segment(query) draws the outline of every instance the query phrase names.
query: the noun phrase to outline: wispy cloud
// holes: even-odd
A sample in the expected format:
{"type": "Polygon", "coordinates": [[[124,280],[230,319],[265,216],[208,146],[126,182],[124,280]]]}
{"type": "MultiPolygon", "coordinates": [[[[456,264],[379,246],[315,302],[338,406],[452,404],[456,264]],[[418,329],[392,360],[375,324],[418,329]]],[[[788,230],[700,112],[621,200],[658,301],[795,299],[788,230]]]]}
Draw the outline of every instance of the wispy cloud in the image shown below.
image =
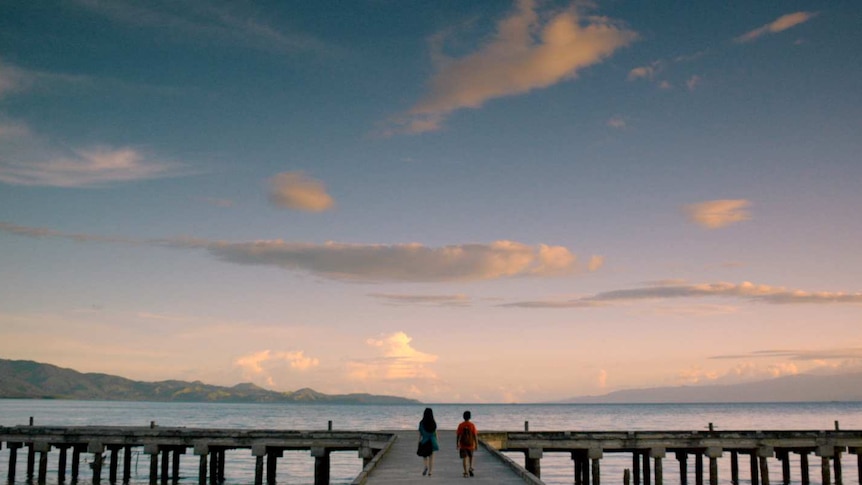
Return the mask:
{"type": "Polygon", "coordinates": [[[624,129],[627,125],[626,121],[623,117],[615,116],[611,118],[606,122],[607,126],[618,129],[624,129]]]}
{"type": "Polygon", "coordinates": [[[599,63],[619,49],[628,45],[638,37],[635,33],[605,17],[582,15],[573,7],[561,12],[539,14],[534,0],[519,0],[515,11],[498,23],[494,37],[472,53],[459,58],[450,57],[443,53],[439,41],[433,44],[432,56],[436,65],[436,74],[430,79],[428,93],[406,113],[393,120],[395,127],[390,133],[419,133],[438,130],[452,112],[465,108],[478,108],[491,99],[522,94],[574,78],[580,70],[599,63]]]}
{"type": "Polygon", "coordinates": [[[734,41],[738,43],[746,43],[751,42],[765,35],[778,33],[806,22],[817,16],[817,12],[809,12],[802,11],[784,15],[769,23],[735,38],[734,41]]]}
{"type": "Polygon", "coordinates": [[[525,308],[587,308],[611,305],[615,303],[627,303],[646,300],[659,300],[715,297],[736,299],[744,301],[772,304],[862,304],[862,292],[816,292],[790,289],[766,285],[758,285],[748,282],[737,284],[720,282],[722,283],[688,284],[663,284],[604,292],[593,295],[570,300],[554,301],[540,300],[509,303],[499,306],[525,308]]]}
{"type": "Polygon", "coordinates": [[[693,91],[700,85],[703,80],[701,76],[697,75],[692,75],[685,83],[688,90],[693,91]]]}
{"type": "Polygon", "coordinates": [[[734,223],[745,221],[751,219],[751,215],[747,208],[752,204],[747,200],[743,199],[733,199],[729,200],[711,200],[687,205],[682,208],[692,222],[696,223],[708,229],[716,229],[728,226],[734,223]]]}
{"type": "Polygon", "coordinates": [[[328,210],[334,207],[334,200],[327,192],[323,183],[307,176],[300,172],[285,172],[273,176],[269,181],[269,199],[274,206],[309,212],[320,212],[328,210]]]}
{"type": "Polygon", "coordinates": [[[94,0],[74,0],[78,6],[118,23],[161,30],[165,36],[179,40],[198,39],[222,42],[262,50],[288,52],[309,52],[330,54],[339,50],[306,33],[281,31],[255,14],[246,3],[226,2],[211,2],[194,0],[182,2],[157,2],[158,8],[151,2],[131,0],[106,1],[94,0]]]}
{"type": "Polygon", "coordinates": [[[32,133],[26,126],[13,123],[0,124],[0,183],[15,185],[75,188],[89,188],[102,187],[135,181],[187,175],[188,171],[182,164],[158,159],[134,148],[126,147],[93,146],[82,148],[68,148],[32,133]]]}
{"type": "Polygon", "coordinates": [[[783,376],[799,374],[799,369],[797,365],[791,362],[781,362],[764,365],[751,362],[742,362],[722,372],[712,370],[708,371],[698,368],[687,369],[679,372],[677,378],[678,384],[693,385],[707,385],[732,384],[777,378],[783,376]]]}
{"type": "Polygon", "coordinates": [[[726,359],[781,358],[798,361],[844,360],[847,359],[862,359],[862,347],[849,347],[845,348],[821,349],[814,350],[790,349],[761,350],[737,354],[729,354],[712,356],[710,359],[726,359]]]}
{"type": "Polygon", "coordinates": [[[371,293],[367,296],[381,300],[388,304],[400,306],[412,305],[429,306],[452,307],[466,307],[471,305],[471,299],[466,295],[461,294],[449,295],[433,295],[401,294],[377,293],[371,293]]]}
{"type": "Polygon", "coordinates": [[[438,360],[438,356],[416,350],[411,344],[413,339],[403,332],[399,331],[376,339],[372,338],[366,340],[366,344],[376,350],[381,356],[363,360],[355,360],[348,362],[348,371],[351,378],[361,380],[376,380],[437,379],[437,374],[427,366],[438,360]]]}
{"type": "MultiPolygon", "coordinates": [[[[321,244],[287,242],[280,240],[241,242],[236,243],[192,238],[132,239],[68,233],[47,229],[0,223],[0,231],[28,237],[66,239],[87,242],[142,244],[178,249],[203,249],[222,261],[239,264],[274,266],[293,271],[303,271],[325,278],[361,282],[432,282],[489,280],[510,277],[549,277],[570,274],[583,269],[577,262],[576,256],[566,247],[541,244],[533,246],[511,241],[500,241],[484,244],[464,244],[439,247],[428,247],[417,243],[405,244],[355,244],[332,242],[321,244]]],[[[594,259],[589,266],[594,270],[597,266],[594,259]]]]}

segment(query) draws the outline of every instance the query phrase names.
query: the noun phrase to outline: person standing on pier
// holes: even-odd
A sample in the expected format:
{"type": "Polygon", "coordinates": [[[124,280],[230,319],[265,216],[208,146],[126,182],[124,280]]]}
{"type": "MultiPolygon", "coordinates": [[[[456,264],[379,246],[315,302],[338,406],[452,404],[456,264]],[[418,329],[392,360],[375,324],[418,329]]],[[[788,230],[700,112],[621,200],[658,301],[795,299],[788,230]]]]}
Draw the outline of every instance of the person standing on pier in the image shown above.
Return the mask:
{"type": "Polygon", "coordinates": [[[424,469],[422,475],[431,476],[433,470],[434,452],[439,450],[437,438],[437,425],[434,419],[432,408],[425,408],[423,417],[419,424],[420,439],[417,454],[423,457],[424,469]]]}
{"type": "Polygon", "coordinates": [[[473,461],[474,452],[477,448],[477,430],[474,424],[470,422],[471,416],[470,410],[463,412],[463,417],[464,421],[459,424],[456,433],[456,443],[463,465],[464,477],[474,476],[473,461]]]}

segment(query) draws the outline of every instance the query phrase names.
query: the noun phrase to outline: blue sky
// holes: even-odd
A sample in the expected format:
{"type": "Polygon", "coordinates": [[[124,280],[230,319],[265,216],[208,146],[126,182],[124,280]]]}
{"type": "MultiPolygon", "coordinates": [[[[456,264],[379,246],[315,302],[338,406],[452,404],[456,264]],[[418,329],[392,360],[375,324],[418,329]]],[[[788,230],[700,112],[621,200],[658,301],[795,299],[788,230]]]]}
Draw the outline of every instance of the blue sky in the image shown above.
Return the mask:
{"type": "Polygon", "coordinates": [[[272,389],[391,393],[432,401],[537,401],[644,386],[738,382],[804,372],[846,372],[862,370],[862,302],[860,117],[862,110],[861,8],[854,2],[740,2],[643,5],[636,2],[462,1],[422,2],[154,2],[80,0],[65,2],[6,2],[0,11],[0,355],[149,380],[180,378],[230,385],[247,380],[272,389]]]}

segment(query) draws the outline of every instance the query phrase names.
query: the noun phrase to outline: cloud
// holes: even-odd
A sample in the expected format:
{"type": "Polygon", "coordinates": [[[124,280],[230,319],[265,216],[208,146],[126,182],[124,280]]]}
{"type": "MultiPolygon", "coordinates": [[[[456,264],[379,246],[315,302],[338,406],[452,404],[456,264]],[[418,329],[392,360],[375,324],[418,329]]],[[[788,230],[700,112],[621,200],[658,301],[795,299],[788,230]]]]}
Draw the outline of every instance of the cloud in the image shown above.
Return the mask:
{"type": "Polygon", "coordinates": [[[607,126],[618,129],[623,129],[628,125],[623,117],[615,116],[611,118],[606,122],[607,126]]]}
{"type": "Polygon", "coordinates": [[[329,210],[334,207],[334,200],[326,191],[324,183],[306,176],[301,172],[284,172],[269,178],[269,200],[274,206],[309,212],[320,212],[329,210]]]}
{"type": "Polygon", "coordinates": [[[360,380],[378,380],[437,379],[436,373],[427,367],[438,360],[438,356],[418,351],[411,346],[412,338],[402,331],[383,336],[378,339],[368,338],[365,343],[377,351],[381,356],[370,359],[349,361],[348,366],[349,377],[360,380]]]}
{"type": "Polygon", "coordinates": [[[710,359],[741,359],[764,358],[781,358],[798,361],[852,360],[862,359],[862,348],[854,347],[842,348],[812,350],[792,349],[770,350],[763,350],[748,352],[740,354],[729,354],[712,356],[710,359]]]}
{"type": "Polygon", "coordinates": [[[753,30],[735,38],[734,41],[738,43],[746,43],[751,42],[765,35],[778,33],[808,21],[817,16],[817,12],[809,12],[801,11],[781,16],[772,22],[753,30]]]}
{"type": "Polygon", "coordinates": [[[351,244],[332,242],[321,244],[291,243],[277,240],[242,243],[226,243],[220,242],[207,244],[206,249],[221,260],[241,264],[278,266],[285,269],[307,271],[317,275],[333,279],[376,282],[390,281],[423,282],[488,280],[516,276],[552,276],[570,273],[575,269],[575,257],[565,247],[540,245],[534,247],[512,241],[499,241],[488,244],[465,244],[431,248],[416,243],[385,245],[351,244]]]}
{"type": "Polygon", "coordinates": [[[267,349],[239,357],[234,360],[234,366],[241,368],[245,372],[247,376],[258,376],[266,374],[271,374],[273,370],[284,366],[281,364],[287,364],[289,368],[294,370],[303,371],[319,365],[319,359],[306,356],[303,351],[273,352],[267,349]]]}
{"type": "Polygon", "coordinates": [[[782,362],[763,365],[751,362],[742,362],[722,372],[714,371],[707,371],[697,368],[684,370],[678,373],[677,380],[680,384],[691,385],[724,385],[770,379],[791,375],[796,375],[800,372],[798,366],[791,362],[782,362]]]}
{"type": "Polygon", "coordinates": [[[285,32],[275,28],[238,3],[213,1],[159,2],[157,10],[149,1],[121,0],[107,2],[98,0],[74,0],[78,6],[115,22],[134,26],[160,30],[164,37],[185,41],[192,39],[221,42],[230,45],[239,45],[259,50],[284,52],[288,53],[307,52],[330,54],[339,50],[310,35],[294,32],[285,32]]]}
{"type": "Polygon", "coordinates": [[[607,388],[607,380],[608,374],[606,370],[604,369],[600,369],[597,376],[597,384],[598,388],[603,389],[607,388]]]}
{"type": "Polygon", "coordinates": [[[371,293],[367,296],[381,300],[392,305],[418,305],[448,307],[466,307],[471,305],[471,299],[466,295],[461,294],[451,295],[421,295],[399,294],[375,293],[371,293]]]}
{"type": "Polygon", "coordinates": [[[36,135],[23,125],[11,123],[2,123],[0,129],[0,182],[13,185],[76,188],[95,188],[136,181],[178,176],[188,174],[181,164],[159,160],[136,149],[128,147],[115,148],[106,146],[95,146],[83,148],[66,148],[36,135]]]}
{"type": "Polygon", "coordinates": [[[747,209],[751,204],[748,200],[740,199],[734,200],[711,200],[684,206],[683,209],[691,221],[709,229],[715,229],[724,227],[731,224],[752,219],[747,209]]]}
{"type": "Polygon", "coordinates": [[[862,292],[853,293],[839,292],[812,292],[744,282],[740,284],[724,283],[651,285],[644,287],[603,292],[590,296],[561,301],[522,301],[499,305],[505,307],[530,308],[589,308],[601,306],[609,306],[615,303],[626,303],[644,300],[656,300],[715,297],[738,299],[745,301],[772,304],[862,304],[862,292]]]}
{"type": "Polygon", "coordinates": [[[702,77],[697,75],[693,75],[685,82],[686,86],[689,91],[693,91],[699,86],[702,81],[702,77]]]}
{"type": "Polygon", "coordinates": [[[522,94],[574,78],[580,70],[599,63],[619,49],[628,45],[637,38],[637,34],[605,17],[580,15],[573,7],[562,12],[539,14],[534,0],[519,0],[515,11],[497,24],[493,38],[473,52],[459,58],[446,56],[434,42],[432,56],[436,65],[436,72],[429,82],[429,91],[406,113],[392,121],[398,127],[391,132],[419,133],[438,130],[452,112],[465,108],[478,108],[491,99],[522,94]]]}
{"type": "Polygon", "coordinates": [[[0,100],[8,94],[26,90],[32,83],[34,79],[33,73],[29,71],[9,64],[0,60],[0,100]]]}
{"type": "MultiPolygon", "coordinates": [[[[405,244],[355,244],[332,242],[321,244],[299,243],[276,240],[233,243],[192,238],[134,239],[77,234],[0,222],[0,231],[27,237],[63,239],[94,242],[147,245],[179,249],[203,249],[223,261],[237,264],[274,266],[293,271],[304,271],[322,277],[341,280],[367,282],[382,282],[389,281],[412,282],[474,281],[513,277],[549,277],[570,274],[579,270],[576,256],[564,247],[541,244],[533,246],[511,241],[498,241],[486,244],[462,244],[432,248],[417,243],[405,244]]],[[[596,268],[595,259],[589,266],[596,268]]]]}

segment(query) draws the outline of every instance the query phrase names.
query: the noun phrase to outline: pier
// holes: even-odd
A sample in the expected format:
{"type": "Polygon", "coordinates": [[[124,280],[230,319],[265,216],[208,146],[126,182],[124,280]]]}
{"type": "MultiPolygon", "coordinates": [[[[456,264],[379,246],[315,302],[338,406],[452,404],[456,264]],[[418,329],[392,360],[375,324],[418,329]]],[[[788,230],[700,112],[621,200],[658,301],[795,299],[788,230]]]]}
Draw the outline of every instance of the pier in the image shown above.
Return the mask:
{"type": "MultiPolygon", "coordinates": [[[[479,432],[480,446],[476,456],[476,483],[541,485],[541,460],[546,453],[568,453],[572,462],[572,482],[576,485],[599,485],[603,482],[628,485],[663,485],[667,476],[676,475],[673,481],[682,485],[716,485],[720,483],[762,485],[799,483],[829,485],[844,485],[844,466],[855,466],[858,485],[862,484],[862,431],[839,430],[836,422],[836,430],[764,431],[655,431],[527,431],[503,431],[479,432]],[[629,454],[632,466],[621,476],[602,476],[602,459],[611,454],[629,454]],[[730,476],[719,476],[718,460],[729,460],[730,476]],[[798,471],[793,471],[791,456],[800,464],[798,471]],[[820,472],[812,480],[809,471],[812,467],[820,472]],[[523,465],[512,457],[523,456],[523,465]],[[770,474],[770,465],[781,473],[770,474]]],[[[94,485],[130,481],[132,450],[147,458],[149,484],[177,483],[181,457],[197,460],[197,485],[216,485],[225,481],[226,450],[246,450],[254,460],[254,485],[275,485],[278,480],[278,460],[289,450],[301,450],[313,457],[314,485],[330,483],[330,456],[332,452],[354,451],[363,466],[353,485],[387,485],[415,483],[421,476],[421,460],[415,454],[418,435],[416,431],[333,431],[331,423],[326,431],[215,429],[172,427],[118,427],[85,426],[77,427],[29,426],[0,427],[0,448],[8,454],[7,482],[14,485],[17,475],[25,473],[28,483],[47,483],[48,453],[56,452],[57,482],[88,480],[94,485]],[[90,454],[90,472],[83,476],[80,465],[83,454],[90,454]]],[[[434,475],[446,483],[461,477],[461,465],[455,449],[454,431],[439,431],[440,450],[435,456],[434,475]]]]}

